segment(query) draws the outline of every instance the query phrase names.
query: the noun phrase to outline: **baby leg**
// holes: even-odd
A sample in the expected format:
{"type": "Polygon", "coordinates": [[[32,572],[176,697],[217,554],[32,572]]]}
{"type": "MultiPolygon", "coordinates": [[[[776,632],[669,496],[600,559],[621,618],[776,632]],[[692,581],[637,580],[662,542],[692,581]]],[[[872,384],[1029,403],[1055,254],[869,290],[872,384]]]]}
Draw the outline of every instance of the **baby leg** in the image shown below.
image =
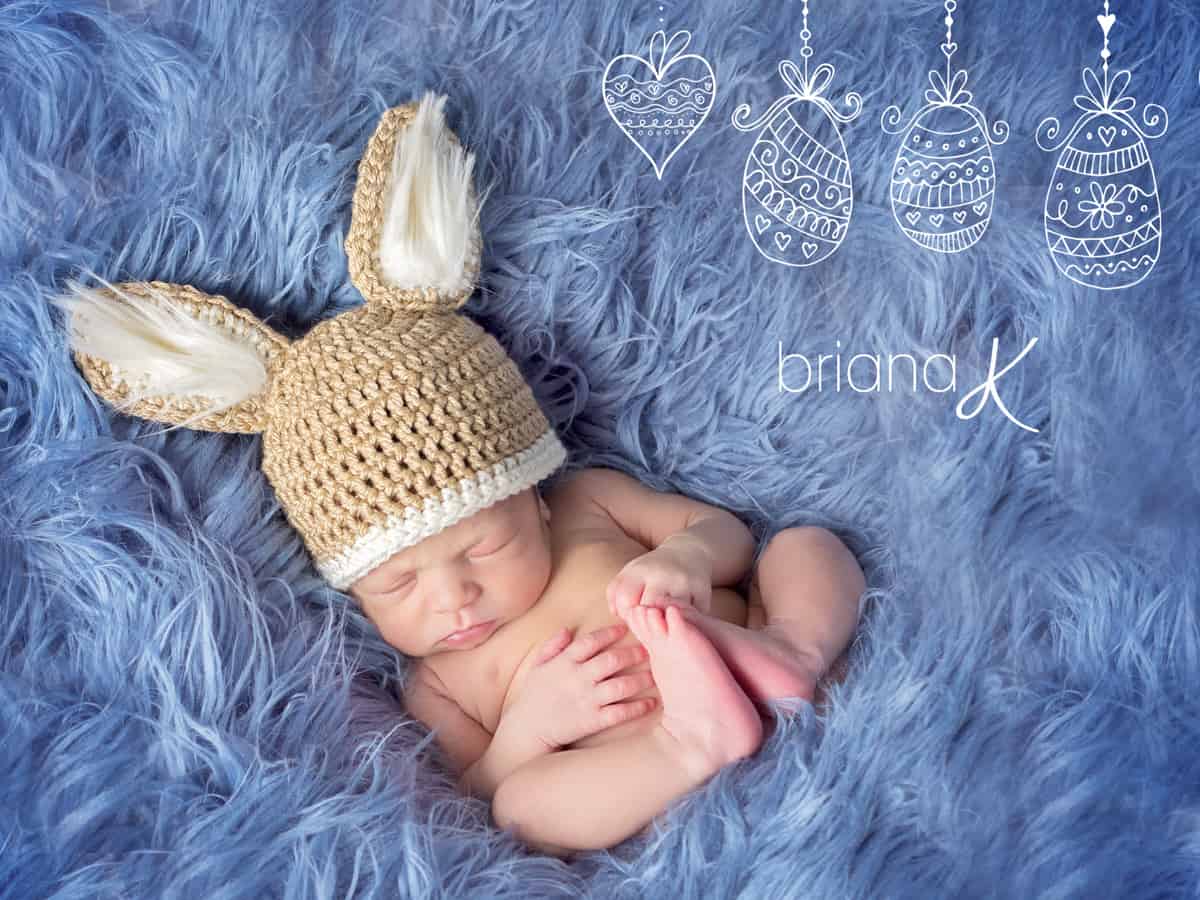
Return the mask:
{"type": "Polygon", "coordinates": [[[649,731],[599,746],[558,751],[536,759],[513,772],[498,786],[491,803],[495,824],[539,851],[564,858],[572,852],[610,848],[636,834],[672,803],[707,780],[679,762],[679,745],[657,725],[649,731]]]}
{"type": "Polygon", "coordinates": [[[609,848],[636,834],[677,799],[705,782],[722,767],[755,752],[762,742],[762,721],[710,642],[674,608],[633,607],[624,618],[649,652],[649,662],[662,702],[660,721],[646,732],[603,745],[559,751],[531,761],[508,776],[495,791],[492,809],[497,825],[539,849],[560,855],[570,851],[609,848]]]}
{"type": "Polygon", "coordinates": [[[797,696],[814,703],[822,702],[817,681],[828,670],[836,679],[844,676],[844,649],[848,646],[858,620],[858,601],[865,587],[864,577],[852,554],[836,536],[821,528],[792,528],[778,533],[763,552],[750,587],[746,629],[686,607],[681,612],[710,639],[748,695],[756,702],[797,696]]]}
{"type": "Polygon", "coordinates": [[[795,527],[779,532],[764,550],[755,573],[758,591],[751,591],[751,604],[757,598],[761,602],[762,631],[781,640],[796,651],[816,653],[823,673],[837,663],[853,637],[859,619],[859,602],[866,586],[863,573],[855,557],[840,539],[826,529],[815,527],[795,527]]]}

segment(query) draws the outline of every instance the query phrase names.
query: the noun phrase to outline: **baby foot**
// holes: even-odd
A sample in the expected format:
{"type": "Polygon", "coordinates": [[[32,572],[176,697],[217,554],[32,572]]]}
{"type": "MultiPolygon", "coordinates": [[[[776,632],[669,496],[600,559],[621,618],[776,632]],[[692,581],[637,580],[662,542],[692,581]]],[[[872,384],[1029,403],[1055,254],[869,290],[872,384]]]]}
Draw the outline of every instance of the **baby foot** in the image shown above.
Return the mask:
{"type": "Polygon", "coordinates": [[[662,716],[658,728],[677,746],[683,763],[700,784],[725,765],[756,752],[763,740],[763,725],[754,706],[733,677],[715,648],[696,627],[684,619],[678,607],[659,608],[638,606],[626,611],[624,617],[631,630],[648,651],[650,668],[661,699],[662,716]]]}
{"type": "Polygon", "coordinates": [[[750,630],[689,608],[681,608],[680,612],[687,621],[694,625],[708,638],[744,691],[754,702],[765,705],[767,700],[800,699],[813,703],[817,701],[817,684],[822,672],[821,661],[789,631],[777,624],[770,624],[759,630],[750,630]]]}

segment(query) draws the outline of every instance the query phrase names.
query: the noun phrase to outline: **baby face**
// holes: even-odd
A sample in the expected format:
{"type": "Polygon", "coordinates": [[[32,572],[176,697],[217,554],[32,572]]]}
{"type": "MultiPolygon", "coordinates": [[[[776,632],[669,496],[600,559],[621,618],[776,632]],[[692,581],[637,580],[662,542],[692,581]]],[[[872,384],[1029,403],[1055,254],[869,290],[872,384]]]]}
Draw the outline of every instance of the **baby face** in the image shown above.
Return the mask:
{"type": "Polygon", "coordinates": [[[425,657],[448,651],[473,649],[488,639],[500,626],[524,614],[537,603],[551,575],[550,510],[533,487],[478,512],[443,531],[397,553],[354,583],[348,590],[388,643],[408,656],[425,657]]]}

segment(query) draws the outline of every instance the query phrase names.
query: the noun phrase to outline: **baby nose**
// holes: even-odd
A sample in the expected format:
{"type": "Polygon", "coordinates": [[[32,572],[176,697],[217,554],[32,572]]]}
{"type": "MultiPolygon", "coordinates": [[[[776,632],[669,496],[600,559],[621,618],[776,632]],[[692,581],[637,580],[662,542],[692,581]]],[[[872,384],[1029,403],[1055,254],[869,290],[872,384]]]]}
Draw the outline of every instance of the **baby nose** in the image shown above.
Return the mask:
{"type": "Polygon", "coordinates": [[[437,592],[439,608],[445,612],[453,612],[475,602],[480,594],[480,587],[472,581],[453,578],[449,578],[444,581],[437,592]]]}

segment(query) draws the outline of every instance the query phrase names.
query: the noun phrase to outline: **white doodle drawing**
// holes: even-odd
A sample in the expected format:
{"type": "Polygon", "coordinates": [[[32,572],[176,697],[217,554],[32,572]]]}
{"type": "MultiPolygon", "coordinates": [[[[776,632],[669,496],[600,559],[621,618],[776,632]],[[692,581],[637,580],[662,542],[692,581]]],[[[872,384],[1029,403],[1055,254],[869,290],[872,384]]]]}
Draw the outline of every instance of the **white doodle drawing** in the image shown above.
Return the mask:
{"type": "Polygon", "coordinates": [[[952,62],[959,45],[952,39],[957,0],[944,0],[946,37],[940,48],[945,58],[945,75],[934,69],[928,74],[931,87],[925,91],[925,103],[904,126],[899,124],[903,117],[899,106],[890,106],[882,115],[881,126],[888,134],[905,133],[894,163],[891,182],[891,199],[894,219],[904,234],[923,248],[942,253],[958,253],[975,245],[987,230],[992,217],[996,180],[995,165],[991,145],[1005,143],[1010,132],[1007,123],[999,119],[989,128],[985,115],[972,104],[973,94],[966,89],[968,74],[965,68],[954,72],[952,62]]]}
{"type": "Polygon", "coordinates": [[[1080,285],[1105,290],[1123,289],[1139,283],[1151,273],[1159,258],[1162,239],[1162,214],[1156,176],[1145,140],[1161,137],[1168,128],[1167,110],[1155,103],[1143,106],[1140,125],[1132,114],[1137,99],[1125,94],[1132,76],[1128,69],[1109,74],[1109,34],[1117,19],[1106,0],[1103,15],[1096,16],[1104,35],[1102,80],[1092,68],[1083,68],[1084,93],[1073,98],[1083,115],[1061,140],[1059,119],[1049,116],[1037,129],[1037,144],[1048,153],[1061,150],[1047,193],[1045,207],[1045,235],[1053,259],[1061,273],[1080,285]]]}
{"type": "Polygon", "coordinates": [[[676,31],[668,40],[664,30],[659,30],[651,37],[648,58],[626,53],[614,57],[606,67],[602,82],[602,95],[607,110],[620,129],[650,162],[660,181],[668,163],[699,128],[711,112],[717,88],[715,73],[708,61],[696,53],[685,53],[692,36],[687,30],[676,31]]]}
{"type": "Polygon", "coordinates": [[[779,75],[791,91],[776,100],[761,116],[750,122],[751,105],[742,103],[733,114],[732,123],[740,132],[759,131],[748,155],[743,172],[742,199],[744,225],[758,251],[768,259],[788,266],[803,267],[819,263],[836,251],[846,236],[853,209],[853,178],[849,160],[839,127],[856,119],[862,111],[861,95],[849,91],[844,100],[851,112],[841,113],[823,95],[836,73],[831,64],[821,64],[810,72],[811,36],[808,24],[808,0],[804,0],[801,56],[803,69],[787,59],[778,64],[779,75]]]}

